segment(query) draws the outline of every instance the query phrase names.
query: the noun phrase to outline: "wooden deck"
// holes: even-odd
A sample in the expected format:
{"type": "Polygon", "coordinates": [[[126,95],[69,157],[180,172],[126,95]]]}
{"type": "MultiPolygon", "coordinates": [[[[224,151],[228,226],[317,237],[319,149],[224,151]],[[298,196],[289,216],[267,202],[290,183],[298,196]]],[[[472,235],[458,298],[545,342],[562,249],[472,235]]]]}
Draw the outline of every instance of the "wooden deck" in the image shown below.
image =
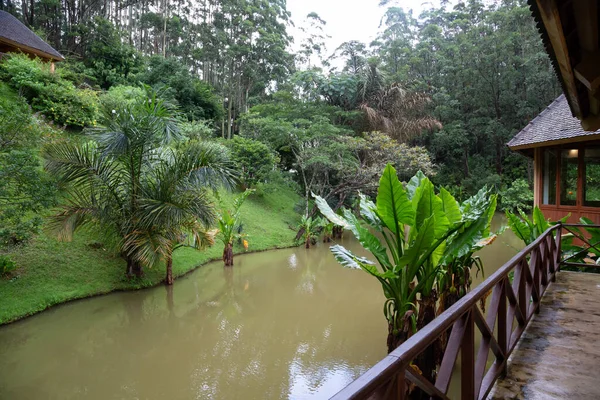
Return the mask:
{"type": "Polygon", "coordinates": [[[556,277],[556,281],[549,286],[542,299],[540,313],[534,316],[509,359],[507,377],[498,380],[488,399],[600,399],[600,347],[598,343],[600,332],[600,274],[593,274],[569,272],[559,272],[556,277]]]}

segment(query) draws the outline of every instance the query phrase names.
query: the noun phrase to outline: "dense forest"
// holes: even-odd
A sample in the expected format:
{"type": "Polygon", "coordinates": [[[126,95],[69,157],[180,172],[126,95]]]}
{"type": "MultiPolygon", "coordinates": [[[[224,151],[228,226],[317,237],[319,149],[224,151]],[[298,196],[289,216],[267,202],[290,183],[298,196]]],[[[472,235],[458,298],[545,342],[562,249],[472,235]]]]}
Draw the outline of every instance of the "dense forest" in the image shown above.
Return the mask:
{"type": "Polygon", "coordinates": [[[527,207],[531,197],[532,162],[506,148],[505,143],[555,98],[560,89],[525,1],[509,0],[492,3],[472,0],[429,9],[418,16],[382,1],[380,34],[372,43],[350,40],[332,51],[326,51],[327,23],[315,13],[292,17],[284,0],[111,1],[81,0],[0,0],[0,8],[13,14],[67,57],[52,75],[42,62],[18,56],[7,57],[0,65],[2,104],[2,148],[1,176],[6,178],[0,188],[4,199],[24,198],[18,206],[7,200],[2,213],[4,243],[20,242],[26,231],[41,222],[30,215],[51,205],[55,183],[39,169],[35,153],[45,141],[93,131],[114,109],[151,90],[179,112],[181,133],[190,140],[212,140],[228,148],[245,189],[270,181],[287,182],[305,198],[297,210],[307,215],[317,212],[310,200],[311,192],[324,197],[334,207],[354,204],[357,192],[372,194],[385,163],[393,163],[402,181],[421,169],[436,184],[442,183],[461,199],[487,185],[500,193],[502,208],[527,207]],[[304,36],[295,44],[289,33],[291,25],[299,26],[304,36]],[[27,127],[31,133],[13,141],[14,131],[27,127]],[[31,128],[31,118],[39,123],[36,129],[31,128]]]}

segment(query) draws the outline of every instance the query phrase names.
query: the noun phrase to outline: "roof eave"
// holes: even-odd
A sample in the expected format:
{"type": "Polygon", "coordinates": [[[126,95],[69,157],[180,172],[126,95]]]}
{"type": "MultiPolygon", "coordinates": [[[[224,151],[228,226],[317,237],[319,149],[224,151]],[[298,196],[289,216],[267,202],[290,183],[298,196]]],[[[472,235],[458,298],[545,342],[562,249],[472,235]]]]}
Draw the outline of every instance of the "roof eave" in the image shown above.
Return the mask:
{"type": "Polygon", "coordinates": [[[66,60],[61,54],[60,57],[29,46],[3,37],[0,39],[0,43],[5,43],[18,48],[24,51],[46,59],[59,62],[66,60]]]}
{"type": "Polygon", "coordinates": [[[578,143],[590,141],[596,141],[600,140],[600,133],[595,134],[585,135],[575,137],[553,140],[541,142],[531,143],[520,145],[515,145],[507,144],[510,150],[519,151],[541,147],[548,147],[567,144],[572,143],[578,143]]]}

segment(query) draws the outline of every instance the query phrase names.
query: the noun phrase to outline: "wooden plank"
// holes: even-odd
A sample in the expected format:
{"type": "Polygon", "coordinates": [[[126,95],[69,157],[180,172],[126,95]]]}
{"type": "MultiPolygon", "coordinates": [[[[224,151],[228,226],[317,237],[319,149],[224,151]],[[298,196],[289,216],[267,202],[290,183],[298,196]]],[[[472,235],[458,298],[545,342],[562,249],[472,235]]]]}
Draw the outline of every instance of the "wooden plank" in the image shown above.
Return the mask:
{"type": "Polygon", "coordinates": [[[569,104],[574,115],[581,119],[585,118],[588,115],[583,115],[583,111],[577,90],[576,81],[571,64],[571,58],[567,44],[559,11],[556,0],[536,0],[540,14],[557,62],[558,64],[566,92],[565,94],[569,100],[569,104]]]}
{"type": "Polygon", "coordinates": [[[456,360],[460,349],[460,345],[466,328],[466,316],[457,321],[453,326],[448,342],[439,370],[435,385],[442,393],[447,393],[456,360]]]}

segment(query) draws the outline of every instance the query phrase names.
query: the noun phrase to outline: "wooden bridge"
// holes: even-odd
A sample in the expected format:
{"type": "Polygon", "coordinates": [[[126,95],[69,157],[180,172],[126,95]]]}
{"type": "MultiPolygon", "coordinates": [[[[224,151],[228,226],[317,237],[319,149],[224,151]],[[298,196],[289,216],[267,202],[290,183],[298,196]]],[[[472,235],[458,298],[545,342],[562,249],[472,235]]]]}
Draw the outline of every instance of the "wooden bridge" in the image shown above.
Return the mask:
{"type": "MultiPolygon", "coordinates": [[[[582,265],[570,262],[561,255],[561,237],[566,232],[577,233],[577,229],[586,226],[573,224],[560,224],[550,228],[477,287],[360,377],[334,396],[334,400],[351,399],[408,399],[407,387],[416,387],[434,399],[600,399],[600,371],[597,366],[600,355],[600,347],[594,345],[600,328],[600,274],[558,271],[562,265],[582,265]],[[411,364],[416,357],[444,336],[449,339],[434,383],[421,376],[411,364]],[[491,300],[483,312],[481,305],[491,291],[491,300]]],[[[584,236],[579,237],[590,248],[600,247],[599,243],[590,244],[584,236]]]]}

